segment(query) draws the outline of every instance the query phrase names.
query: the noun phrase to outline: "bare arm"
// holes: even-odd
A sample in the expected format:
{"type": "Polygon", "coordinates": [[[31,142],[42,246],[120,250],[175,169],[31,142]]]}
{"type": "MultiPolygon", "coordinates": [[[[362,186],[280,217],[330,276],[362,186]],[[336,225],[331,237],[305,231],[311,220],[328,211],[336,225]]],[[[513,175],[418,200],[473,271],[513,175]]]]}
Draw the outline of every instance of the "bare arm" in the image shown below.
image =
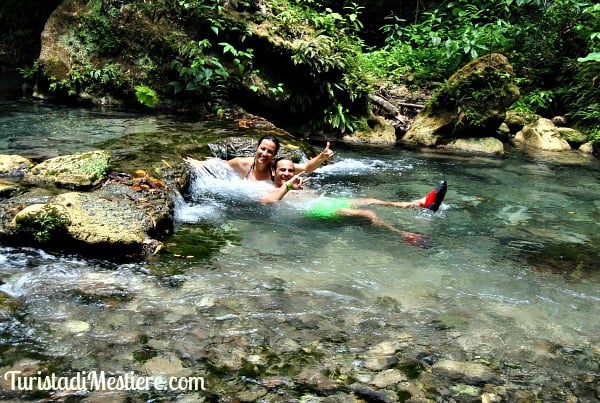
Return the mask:
{"type": "Polygon", "coordinates": [[[248,173],[250,169],[252,162],[254,158],[252,157],[236,157],[226,161],[226,162],[237,174],[244,178],[248,173]]]}
{"type": "Polygon", "coordinates": [[[261,199],[261,204],[271,204],[281,200],[290,190],[299,190],[303,188],[303,184],[307,182],[311,178],[304,178],[300,177],[305,173],[303,172],[295,175],[292,178],[285,182],[279,187],[277,187],[270,191],[265,194],[261,199]]]}
{"type": "Polygon", "coordinates": [[[296,171],[303,171],[307,173],[311,173],[315,170],[325,162],[333,159],[334,153],[330,148],[330,142],[326,142],[328,143],[321,153],[309,160],[308,162],[304,163],[295,164],[296,171]]]}

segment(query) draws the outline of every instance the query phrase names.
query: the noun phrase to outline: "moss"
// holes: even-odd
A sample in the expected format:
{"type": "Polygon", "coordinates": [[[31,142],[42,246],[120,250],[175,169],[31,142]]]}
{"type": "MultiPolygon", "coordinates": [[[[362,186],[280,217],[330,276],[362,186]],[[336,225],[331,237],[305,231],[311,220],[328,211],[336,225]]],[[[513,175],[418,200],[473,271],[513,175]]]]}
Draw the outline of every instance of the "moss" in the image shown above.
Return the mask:
{"type": "Polygon", "coordinates": [[[18,232],[30,233],[37,242],[44,243],[48,242],[57,238],[59,233],[65,230],[70,223],[68,217],[56,207],[51,205],[45,205],[41,207],[31,206],[31,210],[24,210],[15,217],[15,230],[18,232]]]}

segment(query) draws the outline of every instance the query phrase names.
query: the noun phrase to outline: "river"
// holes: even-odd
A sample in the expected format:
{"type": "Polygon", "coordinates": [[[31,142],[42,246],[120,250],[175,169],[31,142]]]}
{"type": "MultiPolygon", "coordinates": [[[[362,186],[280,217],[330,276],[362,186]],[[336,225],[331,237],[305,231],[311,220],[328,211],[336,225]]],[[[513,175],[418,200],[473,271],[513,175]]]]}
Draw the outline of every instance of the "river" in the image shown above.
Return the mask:
{"type": "MultiPolygon", "coordinates": [[[[576,152],[560,153],[526,152],[511,148],[504,156],[464,155],[404,150],[396,147],[364,148],[334,143],[335,161],[313,173],[310,185],[314,191],[336,196],[407,200],[421,197],[445,178],[449,184],[446,199],[437,213],[386,207],[372,207],[379,217],[398,228],[427,235],[429,243],[425,249],[411,245],[394,233],[357,220],[316,221],[303,217],[292,200],[269,208],[242,200],[239,183],[196,176],[191,192],[178,199],[176,230],[158,257],[126,263],[55,254],[32,248],[0,247],[0,290],[23,301],[17,315],[4,318],[0,325],[0,367],[36,370],[70,376],[83,372],[150,373],[170,362],[181,376],[211,372],[207,387],[214,401],[230,401],[215,396],[236,396],[244,387],[254,387],[260,374],[251,371],[239,377],[246,362],[262,361],[266,350],[282,355],[294,347],[313,353],[321,347],[330,367],[338,355],[350,368],[359,348],[407,336],[414,351],[402,353],[429,363],[443,358],[487,363],[497,369],[503,382],[527,385],[531,389],[571,388],[583,400],[599,392],[600,290],[600,165],[596,158],[576,152]]],[[[110,150],[116,170],[150,169],[153,164],[199,154],[205,138],[240,135],[244,130],[234,125],[184,119],[167,115],[142,115],[112,110],[54,106],[41,102],[8,99],[0,104],[0,154],[19,154],[36,160],[99,148],[110,150]]],[[[121,392],[119,400],[129,396],[150,401],[202,398],[203,394],[121,392]]],[[[264,401],[272,395],[290,396],[299,392],[285,383],[277,393],[269,388],[264,401]]],[[[0,392],[6,398],[34,399],[45,394],[0,392]]],[[[290,358],[290,365],[320,364],[315,353],[304,361],[290,358]]],[[[291,371],[280,366],[265,365],[271,377],[291,371]]]]}

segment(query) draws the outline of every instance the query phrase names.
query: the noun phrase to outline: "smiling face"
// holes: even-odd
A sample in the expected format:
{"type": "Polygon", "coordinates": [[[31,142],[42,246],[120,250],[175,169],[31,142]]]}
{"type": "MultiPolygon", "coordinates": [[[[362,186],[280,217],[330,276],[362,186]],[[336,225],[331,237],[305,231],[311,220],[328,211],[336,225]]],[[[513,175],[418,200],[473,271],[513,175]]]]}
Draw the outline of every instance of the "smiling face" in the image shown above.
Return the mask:
{"type": "Polygon", "coordinates": [[[258,146],[255,155],[256,159],[256,163],[266,165],[270,165],[272,162],[277,152],[277,147],[276,143],[272,141],[267,139],[263,139],[258,146]]]}
{"type": "Polygon", "coordinates": [[[275,186],[279,187],[285,182],[292,178],[295,174],[295,169],[293,161],[286,159],[282,159],[277,161],[274,170],[274,182],[275,186]]]}

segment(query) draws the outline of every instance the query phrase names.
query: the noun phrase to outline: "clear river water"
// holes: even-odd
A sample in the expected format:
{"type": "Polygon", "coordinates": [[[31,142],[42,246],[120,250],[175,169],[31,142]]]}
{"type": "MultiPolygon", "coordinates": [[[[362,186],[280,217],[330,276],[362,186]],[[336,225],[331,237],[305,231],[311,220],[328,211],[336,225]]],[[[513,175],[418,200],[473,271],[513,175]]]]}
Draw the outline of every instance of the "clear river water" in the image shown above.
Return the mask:
{"type": "MultiPolygon", "coordinates": [[[[494,362],[507,381],[549,386],[585,379],[590,388],[598,388],[600,353],[600,164],[596,158],[576,152],[548,153],[509,149],[504,156],[458,155],[435,151],[409,151],[394,147],[364,148],[334,143],[335,161],[313,172],[310,189],[330,195],[401,200],[418,199],[445,178],[449,184],[446,199],[437,213],[386,207],[372,207],[379,217],[399,228],[427,235],[430,244],[424,249],[406,243],[399,235],[359,220],[317,221],[302,217],[294,200],[267,207],[244,199],[251,191],[244,183],[226,178],[196,175],[190,192],[181,196],[176,203],[176,229],[158,256],[130,263],[55,254],[37,249],[0,246],[0,290],[23,301],[19,316],[0,321],[0,368],[22,368],[26,359],[68,375],[80,371],[137,372],[148,357],[176,357],[190,373],[206,372],[206,362],[199,357],[234,357],[237,351],[289,342],[310,346],[319,343],[338,346],[364,343],[381,342],[386,324],[398,324],[424,352],[457,360],[494,362]]],[[[196,121],[164,115],[138,115],[121,111],[54,106],[29,100],[0,102],[0,154],[18,154],[37,160],[97,148],[111,151],[115,170],[147,169],[188,156],[202,158],[204,140],[247,133],[235,124],[196,121]]]]}

